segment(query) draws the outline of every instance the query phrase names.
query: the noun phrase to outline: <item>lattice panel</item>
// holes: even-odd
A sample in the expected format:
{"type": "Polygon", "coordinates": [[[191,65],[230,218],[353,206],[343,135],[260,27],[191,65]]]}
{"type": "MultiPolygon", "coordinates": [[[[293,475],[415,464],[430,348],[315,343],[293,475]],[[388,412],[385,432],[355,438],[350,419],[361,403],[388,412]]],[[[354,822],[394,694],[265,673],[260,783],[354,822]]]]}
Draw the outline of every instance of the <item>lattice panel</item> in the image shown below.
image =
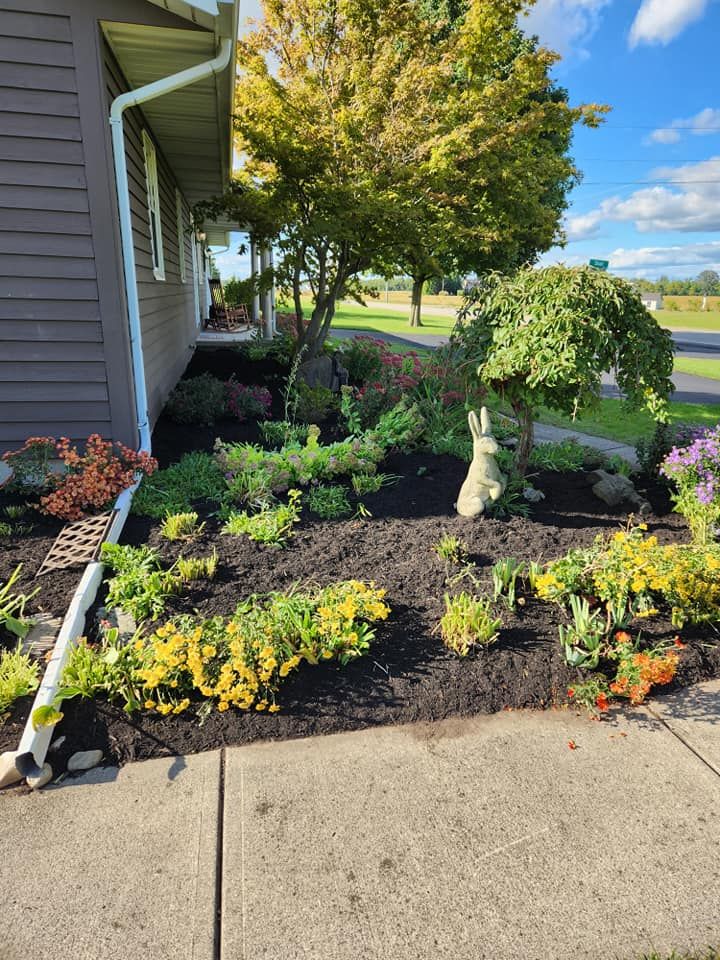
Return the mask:
{"type": "Polygon", "coordinates": [[[57,537],[37,572],[36,577],[46,574],[54,570],[65,569],[86,564],[96,559],[101,545],[105,538],[115,516],[114,511],[66,524],[57,537]]]}

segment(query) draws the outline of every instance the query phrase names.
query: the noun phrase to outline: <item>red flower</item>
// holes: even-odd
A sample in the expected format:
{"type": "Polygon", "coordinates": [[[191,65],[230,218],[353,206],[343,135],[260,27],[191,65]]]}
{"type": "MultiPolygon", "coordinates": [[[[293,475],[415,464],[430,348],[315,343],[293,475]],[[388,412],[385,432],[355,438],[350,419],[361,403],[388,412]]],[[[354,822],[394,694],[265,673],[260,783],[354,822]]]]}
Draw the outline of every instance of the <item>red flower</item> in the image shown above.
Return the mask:
{"type": "Polygon", "coordinates": [[[568,743],[568,748],[571,750],[575,750],[577,749],[577,745],[575,741],[573,740],[569,740],[568,743]]]}
{"type": "Polygon", "coordinates": [[[600,692],[596,698],[596,706],[600,712],[606,712],[609,708],[609,701],[606,694],[604,692],[600,692]]]}

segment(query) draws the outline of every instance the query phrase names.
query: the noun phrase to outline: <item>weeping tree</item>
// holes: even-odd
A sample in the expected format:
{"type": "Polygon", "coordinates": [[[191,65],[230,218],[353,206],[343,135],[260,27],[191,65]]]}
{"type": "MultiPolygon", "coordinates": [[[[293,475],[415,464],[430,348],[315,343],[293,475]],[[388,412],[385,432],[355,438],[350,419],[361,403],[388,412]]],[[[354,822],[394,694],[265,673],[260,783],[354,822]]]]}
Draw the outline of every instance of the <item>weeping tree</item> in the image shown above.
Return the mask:
{"type": "Polygon", "coordinates": [[[648,410],[658,422],[667,418],[667,399],[673,387],[671,380],[674,347],[670,333],[661,328],[630,285],[622,279],[592,269],[554,266],[538,270],[524,269],[509,277],[493,274],[467,299],[453,337],[466,357],[475,361],[481,380],[509,402],[521,427],[516,462],[519,472],[525,473],[533,443],[533,423],[537,409],[542,405],[573,417],[600,402],[602,373],[615,368],[617,383],[630,408],[648,410]]]}

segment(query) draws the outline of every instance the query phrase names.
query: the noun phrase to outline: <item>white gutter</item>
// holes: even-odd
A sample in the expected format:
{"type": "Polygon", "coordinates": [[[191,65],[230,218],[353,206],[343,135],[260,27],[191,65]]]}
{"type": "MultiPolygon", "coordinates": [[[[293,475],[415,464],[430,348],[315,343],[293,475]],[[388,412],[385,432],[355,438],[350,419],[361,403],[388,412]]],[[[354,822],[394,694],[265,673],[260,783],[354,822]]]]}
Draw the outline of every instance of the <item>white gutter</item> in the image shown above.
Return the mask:
{"type": "Polygon", "coordinates": [[[233,49],[233,40],[224,37],[220,44],[220,53],[212,59],[118,96],[111,104],[110,121],[123,258],[131,353],[135,390],[136,409],[141,450],[150,452],[150,435],[139,303],[133,241],[130,197],[126,162],[123,114],[125,110],[179,89],[221,72],[228,66],[233,49]]]}
{"type": "MultiPolygon", "coordinates": [[[[223,38],[220,44],[220,52],[212,59],[116,97],[111,106],[110,121],[117,192],[133,374],[140,451],[150,453],[151,444],[137,281],[133,244],[131,213],[122,118],[126,109],[176,90],[223,71],[229,64],[234,45],[233,39],[223,38]]],[[[74,640],[83,632],[86,612],[94,601],[102,579],[103,565],[96,561],[87,566],[72,598],[54,647],[52,655],[37,693],[17,751],[13,759],[18,781],[24,777],[36,777],[41,774],[53,731],[52,727],[33,728],[32,717],[37,707],[53,705],[74,640]]],[[[129,513],[133,495],[140,481],[119,495],[114,508],[117,512],[106,538],[107,542],[117,543],[129,513]]]]}

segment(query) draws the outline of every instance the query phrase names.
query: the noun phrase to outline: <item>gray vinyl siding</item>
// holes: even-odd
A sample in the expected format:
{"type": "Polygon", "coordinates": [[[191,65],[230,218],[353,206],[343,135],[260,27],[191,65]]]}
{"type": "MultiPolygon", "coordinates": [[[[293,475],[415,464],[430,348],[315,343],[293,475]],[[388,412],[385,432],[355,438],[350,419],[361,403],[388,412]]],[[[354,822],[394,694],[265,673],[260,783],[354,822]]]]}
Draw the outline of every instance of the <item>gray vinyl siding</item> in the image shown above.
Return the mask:
{"type": "MultiPolygon", "coordinates": [[[[186,230],[181,247],[178,241],[175,192],[176,182],[155,138],[140,109],[127,110],[124,116],[126,151],[140,311],[150,420],[154,425],[169,394],[189,362],[198,332],[195,316],[191,242],[189,234],[190,210],[183,199],[183,219],[186,230]],[[165,275],[165,280],[156,280],[153,274],[150,232],[142,139],[142,130],[146,130],[156,146],[165,275]],[[180,281],[180,256],[185,260],[186,283],[180,281]]],[[[104,53],[108,103],[127,88],[127,83],[107,44],[104,53]]]]}
{"type": "Polygon", "coordinates": [[[16,446],[31,434],[66,435],[77,441],[96,431],[108,436],[112,426],[103,343],[103,338],[80,113],[75,49],[69,16],[6,8],[0,0],[0,451],[16,446]]]}

